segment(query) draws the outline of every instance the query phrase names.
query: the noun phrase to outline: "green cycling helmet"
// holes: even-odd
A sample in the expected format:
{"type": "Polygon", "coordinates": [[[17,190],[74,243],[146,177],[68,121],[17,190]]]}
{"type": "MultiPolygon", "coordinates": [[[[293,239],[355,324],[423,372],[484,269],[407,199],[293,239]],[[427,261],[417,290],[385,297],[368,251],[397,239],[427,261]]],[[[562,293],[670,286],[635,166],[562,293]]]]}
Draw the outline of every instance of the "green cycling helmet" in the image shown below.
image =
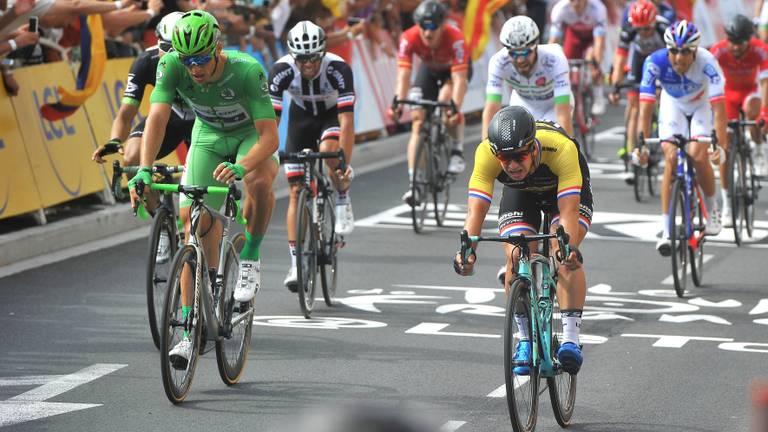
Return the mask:
{"type": "Polygon", "coordinates": [[[215,17],[207,12],[199,10],[196,10],[185,13],[178,21],[173,30],[172,41],[172,45],[175,51],[182,55],[193,55],[206,54],[213,51],[219,39],[220,32],[220,28],[215,17]]]}

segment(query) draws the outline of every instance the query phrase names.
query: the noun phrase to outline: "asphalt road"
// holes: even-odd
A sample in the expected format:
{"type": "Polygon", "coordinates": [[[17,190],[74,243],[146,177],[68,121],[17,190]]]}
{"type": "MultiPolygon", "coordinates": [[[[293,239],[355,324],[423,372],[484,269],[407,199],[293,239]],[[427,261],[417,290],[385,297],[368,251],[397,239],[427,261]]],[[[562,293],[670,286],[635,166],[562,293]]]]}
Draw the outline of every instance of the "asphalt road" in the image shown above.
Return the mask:
{"type": "MultiPolygon", "coordinates": [[[[228,389],[218,378],[213,352],[201,359],[189,399],[180,406],[170,405],[162,391],[159,356],[149,337],[143,284],[146,241],[132,241],[0,279],[0,425],[17,431],[158,430],[192,426],[196,429],[274,431],[311,407],[363,401],[393,407],[406,405],[437,420],[448,431],[511,431],[505,402],[502,341],[504,295],[494,278],[502,259],[500,247],[485,246],[480,249],[477,275],[464,279],[454,274],[450,262],[464,215],[468,170],[452,188],[450,227],[415,235],[400,197],[407,185],[404,162],[357,176],[352,193],[357,225],[341,255],[340,306],[328,309],[320,301],[310,322],[301,317],[296,296],[281,286],[289,261],[285,236],[285,199],[278,201],[263,249],[263,286],[257,301],[252,350],[242,383],[228,389]]],[[[706,244],[705,286],[692,289],[686,299],[677,299],[670,283],[671,265],[652,248],[658,225],[659,202],[636,204],[628,187],[619,179],[621,168],[614,159],[621,113],[617,108],[602,119],[599,154],[604,162],[591,164],[596,213],[591,234],[583,246],[589,289],[583,331],[585,362],[580,374],[572,431],[733,431],[749,429],[750,380],[768,376],[768,290],[760,270],[768,260],[768,217],[765,197],[759,202],[757,239],[738,249],[725,232],[706,244]]],[[[540,401],[538,431],[558,430],[545,392],[540,401]]],[[[468,139],[468,154],[477,141],[468,139]]]]}

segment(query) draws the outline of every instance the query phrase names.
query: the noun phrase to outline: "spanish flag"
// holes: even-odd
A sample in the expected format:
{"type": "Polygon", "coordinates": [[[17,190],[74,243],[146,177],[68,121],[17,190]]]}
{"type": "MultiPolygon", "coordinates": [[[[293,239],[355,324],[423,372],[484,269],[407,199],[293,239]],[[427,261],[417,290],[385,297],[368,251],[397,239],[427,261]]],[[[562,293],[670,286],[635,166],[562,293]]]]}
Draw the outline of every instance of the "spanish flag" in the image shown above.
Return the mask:
{"type": "Polygon", "coordinates": [[[484,51],[489,39],[490,27],[493,14],[499,9],[507,3],[507,0],[469,0],[466,9],[463,28],[466,43],[471,54],[471,58],[475,60],[479,59],[484,51]]]}
{"type": "Polygon", "coordinates": [[[76,81],[76,88],[71,90],[58,86],[59,102],[52,104],[47,104],[41,107],[41,113],[44,118],[50,121],[56,121],[70,116],[97,90],[103,74],[107,58],[105,44],[105,38],[102,23],[101,15],[96,14],[87,16],[79,16],[81,58],[81,62],[76,81]]]}

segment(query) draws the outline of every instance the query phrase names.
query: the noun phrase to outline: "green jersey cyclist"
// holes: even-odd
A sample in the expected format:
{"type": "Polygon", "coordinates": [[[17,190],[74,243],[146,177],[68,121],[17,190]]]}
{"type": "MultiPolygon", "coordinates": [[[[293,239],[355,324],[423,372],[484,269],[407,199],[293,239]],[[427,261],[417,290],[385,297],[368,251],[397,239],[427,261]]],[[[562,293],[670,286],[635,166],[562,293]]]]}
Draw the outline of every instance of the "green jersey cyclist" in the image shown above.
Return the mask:
{"type": "MultiPolygon", "coordinates": [[[[247,218],[246,241],[240,256],[240,269],[234,297],[237,302],[251,301],[260,284],[260,246],[268,226],[275,200],[272,185],[279,169],[277,124],[267,89],[267,77],[261,65],[249,55],[235,51],[222,51],[219,25],[212,15],[204,11],[194,10],[184,14],[174,28],[172,39],[173,51],[162,57],[157,69],[156,86],[151,97],[151,104],[142,143],[141,169],[129,183],[132,203],[136,202],[135,184],[141,179],[148,186],[152,181],[150,170],[163,137],[176,93],[180,95],[196,115],[191,144],[182,184],[208,186],[230,183],[237,178],[243,178],[245,192],[243,215],[247,218]],[[235,163],[227,162],[226,158],[235,156],[235,163]]],[[[204,251],[211,267],[218,266],[218,242],[223,226],[208,215],[202,216],[200,226],[204,251]]],[[[185,338],[170,351],[171,359],[176,367],[184,368],[191,354],[191,343],[185,338]]],[[[191,310],[193,293],[188,283],[182,283],[182,310],[185,315],[191,310]]],[[[185,238],[189,238],[190,220],[190,199],[182,200],[180,214],[185,224],[185,238]]],[[[205,198],[206,204],[217,209],[223,204],[223,197],[210,195],[205,198]]]]}

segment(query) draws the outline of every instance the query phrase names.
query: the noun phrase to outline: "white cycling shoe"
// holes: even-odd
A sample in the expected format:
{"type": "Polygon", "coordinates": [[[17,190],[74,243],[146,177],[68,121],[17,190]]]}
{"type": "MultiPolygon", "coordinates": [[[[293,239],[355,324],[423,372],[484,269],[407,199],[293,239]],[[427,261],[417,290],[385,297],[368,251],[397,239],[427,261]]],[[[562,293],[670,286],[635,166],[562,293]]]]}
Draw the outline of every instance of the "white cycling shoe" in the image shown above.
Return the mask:
{"type": "Polygon", "coordinates": [[[666,237],[662,237],[657,241],[656,245],[656,249],[662,257],[669,257],[672,253],[671,243],[670,239],[666,237]]]}
{"type": "Polygon", "coordinates": [[[335,231],[337,234],[346,235],[350,234],[354,229],[354,217],[351,203],[348,198],[346,204],[336,204],[335,209],[336,220],[335,223],[335,231]]]}
{"type": "Polygon", "coordinates": [[[298,289],[297,267],[291,266],[284,281],[284,285],[290,292],[296,293],[298,289]]]}
{"type": "Polygon", "coordinates": [[[240,263],[240,269],[234,295],[235,301],[242,302],[247,302],[251,300],[260,286],[260,261],[246,260],[242,259],[240,263]]]}
{"type": "Polygon", "coordinates": [[[596,91],[595,94],[593,104],[591,110],[591,114],[595,116],[602,116],[606,111],[606,101],[602,91],[596,91]]]}
{"type": "Polygon", "coordinates": [[[722,216],[720,210],[716,209],[709,212],[709,218],[706,223],[705,230],[706,235],[717,235],[721,232],[723,227],[722,222],[722,216]]]}
{"type": "Polygon", "coordinates": [[[730,206],[724,206],[723,205],[721,219],[722,217],[722,223],[723,227],[728,228],[732,228],[733,226],[732,214],[730,206]]]}
{"type": "Polygon", "coordinates": [[[182,370],[186,369],[192,354],[193,347],[191,342],[188,338],[184,338],[169,351],[169,359],[173,369],[182,370]]]}
{"type": "Polygon", "coordinates": [[[452,174],[460,174],[465,170],[466,166],[463,156],[457,154],[453,154],[450,158],[448,169],[448,172],[452,174]]]}

